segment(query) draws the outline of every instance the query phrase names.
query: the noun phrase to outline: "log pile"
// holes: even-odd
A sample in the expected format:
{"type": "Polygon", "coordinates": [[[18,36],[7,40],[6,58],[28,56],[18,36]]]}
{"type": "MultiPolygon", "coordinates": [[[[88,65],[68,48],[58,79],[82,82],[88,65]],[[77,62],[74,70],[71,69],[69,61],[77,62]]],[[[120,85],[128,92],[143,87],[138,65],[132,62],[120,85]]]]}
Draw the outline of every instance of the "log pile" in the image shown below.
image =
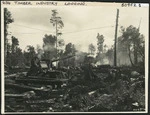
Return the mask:
{"type": "MultiPolygon", "coordinates": [[[[101,112],[124,111],[144,111],[145,107],[145,80],[144,75],[142,75],[137,72],[124,73],[120,70],[113,68],[108,68],[104,70],[103,69],[99,70],[97,68],[93,71],[97,78],[90,80],[84,79],[83,75],[83,71],[74,72],[71,78],[66,83],[65,79],[61,80],[52,79],[39,77],[35,76],[28,76],[28,78],[21,77],[17,77],[12,83],[10,80],[6,80],[5,83],[6,92],[5,95],[5,101],[6,105],[5,110],[9,112],[19,111],[30,112],[101,112]],[[57,86],[58,81],[62,83],[60,88],[53,86],[52,81],[57,86]]],[[[12,77],[9,77],[6,79],[10,78],[12,77]]]]}

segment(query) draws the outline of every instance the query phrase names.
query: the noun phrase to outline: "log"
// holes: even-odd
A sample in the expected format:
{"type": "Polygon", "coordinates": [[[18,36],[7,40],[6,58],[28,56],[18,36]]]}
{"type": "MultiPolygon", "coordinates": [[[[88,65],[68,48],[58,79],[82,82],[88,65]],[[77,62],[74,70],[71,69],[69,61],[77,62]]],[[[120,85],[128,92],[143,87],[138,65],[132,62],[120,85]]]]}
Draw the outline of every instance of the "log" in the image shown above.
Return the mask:
{"type": "Polygon", "coordinates": [[[19,75],[17,74],[9,74],[4,76],[6,77],[4,78],[14,78],[19,75]]]}
{"type": "Polygon", "coordinates": [[[5,86],[7,88],[11,88],[16,90],[20,92],[31,91],[39,91],[42,92],[40,91],[45,92],[50,91],[46,89],[37,88],[24,85],[14,84],[10,83],[6,83],[5,86]]]}
{"type": "Polygon", "coordinates": [[[23,83],[28,84],[29,83],[40,84],[49,85],[47,84],[52,85],[56,85],[54,84],[58,85],[62,85],[63,83],[68,81],[68,79],[44,79],[46,78],[41,79],[33,78],[22,78],[14,80],[18,83],[23,83]]]}
{"type": "Polygon", "coordinates": [[[25,103],[32,104],[32,105],[35,104],[43,104],[41,105],[45,104],[49,104],[47,105],[52,104],[56,103],[55,102],[54,100],[56,99],[50,99],[46,100],[30,100],[25,103]]]}
{"type": "Polygon", "coordinates": [[[35,96],[35,92],[33,91],[29,91],[21,94],[5,94],[5,97],[8,98],[18,98],[16,99],[25,98],[30,98],[34,96],[35,96]]]}
{"type": "Polygon", "coordinates": [[[8,98],[22,98],[26,95],[22,94],[5,94],[5,97],[8,98]]]}
{"type": "Polygon", "coordinates": [[[88,93],[90,96],[96,93],[96,90],[92,91],[88,93]]]}

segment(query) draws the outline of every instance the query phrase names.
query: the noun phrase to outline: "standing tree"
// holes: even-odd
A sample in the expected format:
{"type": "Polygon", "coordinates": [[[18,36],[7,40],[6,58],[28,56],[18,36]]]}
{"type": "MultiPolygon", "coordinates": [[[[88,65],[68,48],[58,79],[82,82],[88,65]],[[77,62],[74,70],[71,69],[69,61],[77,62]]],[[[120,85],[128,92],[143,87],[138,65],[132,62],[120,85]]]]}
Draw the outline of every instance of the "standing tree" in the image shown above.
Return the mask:
{"type": "Polygon", "coordinates": [[[17,66],[21,67],[22,68],[26,67],[25,66],[25,62],[24,64],[25,60],[24,55],[23,56],[22,49],[18,47],[16,49],[16,54],[17,66]]]}
{"type": "Polygon", "coordinates": [[[130,26],[126,28],[126,29],[122,27],[121,30],[122,28],[122,39],[123,37],[122,42],[122,44],[126,45],[129,53],[129,56],[131,63],[133,66],[138,64],[138,55],[139,53],[143,55],[144,53],[145,52],[141,53],[140,52],[142,51],[142,47],[144,47],[144,37],[143,35],[139,33],[139,28],[133,27],[135,26],[130,25],[130,26]],[[131,53],[133,52],[134,59],[134,63],[132,62],[131,53]]]}
{"type": "Polygon", "coordinates": [[[27,51],[24,51],[24,56],[26,61],[26,65],[30,65],[30,62],[35,55],[36,55],[35,48],[33,46],[29,45],[27,47],[27,51]]]}
{"type": "Polygon", "coordinates": [[[11,49],[12,53],[11,54],[11,59],[9,56],[11,64],[12,65],[14,66],[17,65],[18,61],[18,57],[17,53],[21,53],[16,51],[18,50],[17,49],[19,45],[19,42],[17,38],[13,36],[11,37],[12,39],[12,44],[11,49]]]}
{"type": "MultiPolygon", "coordinates": [[[[7,53],[7,48],[8,40],[7,42],[8,29],[8,25],[14,21],[11,15],[10,10],[9,12],[7,8],[4,8],[4,56],[6,59],[7,53]]],[[[5,60],[5,62],[6,62],[6,61],[5,60]]]]}
{"type": "Polygon", "coordinates": [[[103,49],[104,37],[105,36],[101,35],[98,33],[97,38],[98,42],[97,40],[97,48],[98,52],[97,53],[96,59],[99,63],[99,60],[102,64],[103,62],[104,54],[103,53],[103,49]]]}
{"type": "Polygon", "coordinates": [[[145,62],[145,44],[144,37],[145,36],[141,35],[140,34],[139,39],[137,51],[139,55],[139,57],[140,55],[144,64],[145,62]]]}
{"type": "Polygon", "coordinates": [[[45,35],[43,39],[43,44],[44,54],[44,58],[51,59],[55,57],[56,57],[56,50],[55,45],[56,41],[56,37],[52,35],[45,35]]]}
{"type": "Polygon", "coordinates": [[[68,43],[65,48],[64,57],[70,57],[70,56],[73,58],[69,58],[65,60],[63,61],[65,62],[63,62],[65,66],[74,66],[75,64],[75,57],[74,57],[76,52],[75,45],[71,43],[68,43]]]}
{"type": "Polygon", "coordinates": [[[31,59],[35,56],[36,52],[35,54],[35,48],[32,46],[28,45],[27,47],[28,49],[27,50],[30,56],[30,60],[31,59]]]}
{"type": "Polygon", "coordinates": [[[19,42],[17,38],[13,36],[11,37],[12,39],[12,53],[15,53],[17,48],[19,44],[19,42]]]}
{"type": "Polygon", "coordinates": [[[89,43],[89,51],[91,55],[95,55],[94,54],[96,50],[95,46],[91,43],[90,45],[89,43]]]}
{"type": "Polygon", "coordinates": [[[65,45],[65,41],[63,39],[59,39],[58,42],[58,44],[59,48],[57,52],[60,58],[63,54],[64,50],[61,48],[65,45]]]}
{"type": "Polygon", "coordinates": [[[7,43],[7,53],[6,51],[7,55],[5,59],[6,62],[4,63],[8,66],[11,66],[11,53],[12,45],[9,43],[7,43]]]}
{"type": "Polygon", "coordinates": [[[63,20],[62,22],[61,17],[57,16],[58,14],[57,10],[52,10],[52,16],[50,20],[50,23],[54,24],[52,25],[55,26],[56,30],[56,55],[57,53],[57,36],[62,34],[59,30],[63,28],[64,27],[63,20]]]}
{"type": "Polygon", "coordinates": [[[21,67],[22,66],[23,68],[24,61],[24,57],[22,51],[22,49],[18,47],[19,45],[19,43],[18,38],[17,38],[13,36],[11,37],[12,39],[12,43],[11,47],[6,47],[8,48],[7,49],[8,51],[11,50],[9,51],[11,52],[7,53],[7,61],[9,62],[5,62],[10,66],[17,66],[21,67]],[[12,49],[10,50],[10,48],[12,49]]]}
{"type": "Polygon", "coordinates": [[[74,44],[70,43],[68,43],[65,48],[65,55],[75,55],[76,50],[74,44]]]}
{"type": "Polygon", "coordinates": [[[104,36],[103,35],[99,35],[99,32],[97,36],[98,42],[97,40],[98,50],[98,54],[104,53],[103,52],[103,48],[104,36]]]}

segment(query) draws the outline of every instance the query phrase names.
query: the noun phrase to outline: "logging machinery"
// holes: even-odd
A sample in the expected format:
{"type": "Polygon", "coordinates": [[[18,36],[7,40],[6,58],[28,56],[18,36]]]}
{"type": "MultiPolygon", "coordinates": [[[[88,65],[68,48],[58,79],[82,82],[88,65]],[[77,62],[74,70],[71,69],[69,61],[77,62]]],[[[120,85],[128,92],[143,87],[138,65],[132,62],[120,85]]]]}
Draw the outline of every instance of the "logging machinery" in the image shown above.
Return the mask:
{"type": "Polygon", "coordinates": [[[55,59],[51,60],[47,59],[43,59],[38,61],[36,59],[36,63],[37,65],[35,68],[34,62],[32,62],[33,61],[35,60],[33,60],[32,59],[31,64],[30,70],[28,71],[27,76],[21,77],[16,78],[16,82],[26,84],[26,85],[29,84],[37,84],[48,85],[52,85],[53,89],[55,87],[60,88],[65,82],[65,85],[68,81],[68,76],[66,72],[60,71],[56,68],[53,66],[53,62],[54,62],[67,59],[74,57],[75,56],[70,56],[63,58],[59,59],[55,59]]]}

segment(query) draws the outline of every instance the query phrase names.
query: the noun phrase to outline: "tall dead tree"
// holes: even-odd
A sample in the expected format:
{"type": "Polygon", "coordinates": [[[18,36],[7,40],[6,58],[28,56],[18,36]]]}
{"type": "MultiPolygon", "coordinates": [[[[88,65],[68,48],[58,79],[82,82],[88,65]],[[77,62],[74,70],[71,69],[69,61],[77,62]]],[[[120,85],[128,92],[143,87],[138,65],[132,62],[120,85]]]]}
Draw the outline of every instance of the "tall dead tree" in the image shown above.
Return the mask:
{"type": "Polygon", "coordinates": [[[116,23],[115,32],[115,36],[114,49],[114,66],[117,66],[117,51],[115,50],[117,50],[116,46],[117,48],[117,34],[118,24],[119,10],[118,8],[117,10],[116,23]]]}

